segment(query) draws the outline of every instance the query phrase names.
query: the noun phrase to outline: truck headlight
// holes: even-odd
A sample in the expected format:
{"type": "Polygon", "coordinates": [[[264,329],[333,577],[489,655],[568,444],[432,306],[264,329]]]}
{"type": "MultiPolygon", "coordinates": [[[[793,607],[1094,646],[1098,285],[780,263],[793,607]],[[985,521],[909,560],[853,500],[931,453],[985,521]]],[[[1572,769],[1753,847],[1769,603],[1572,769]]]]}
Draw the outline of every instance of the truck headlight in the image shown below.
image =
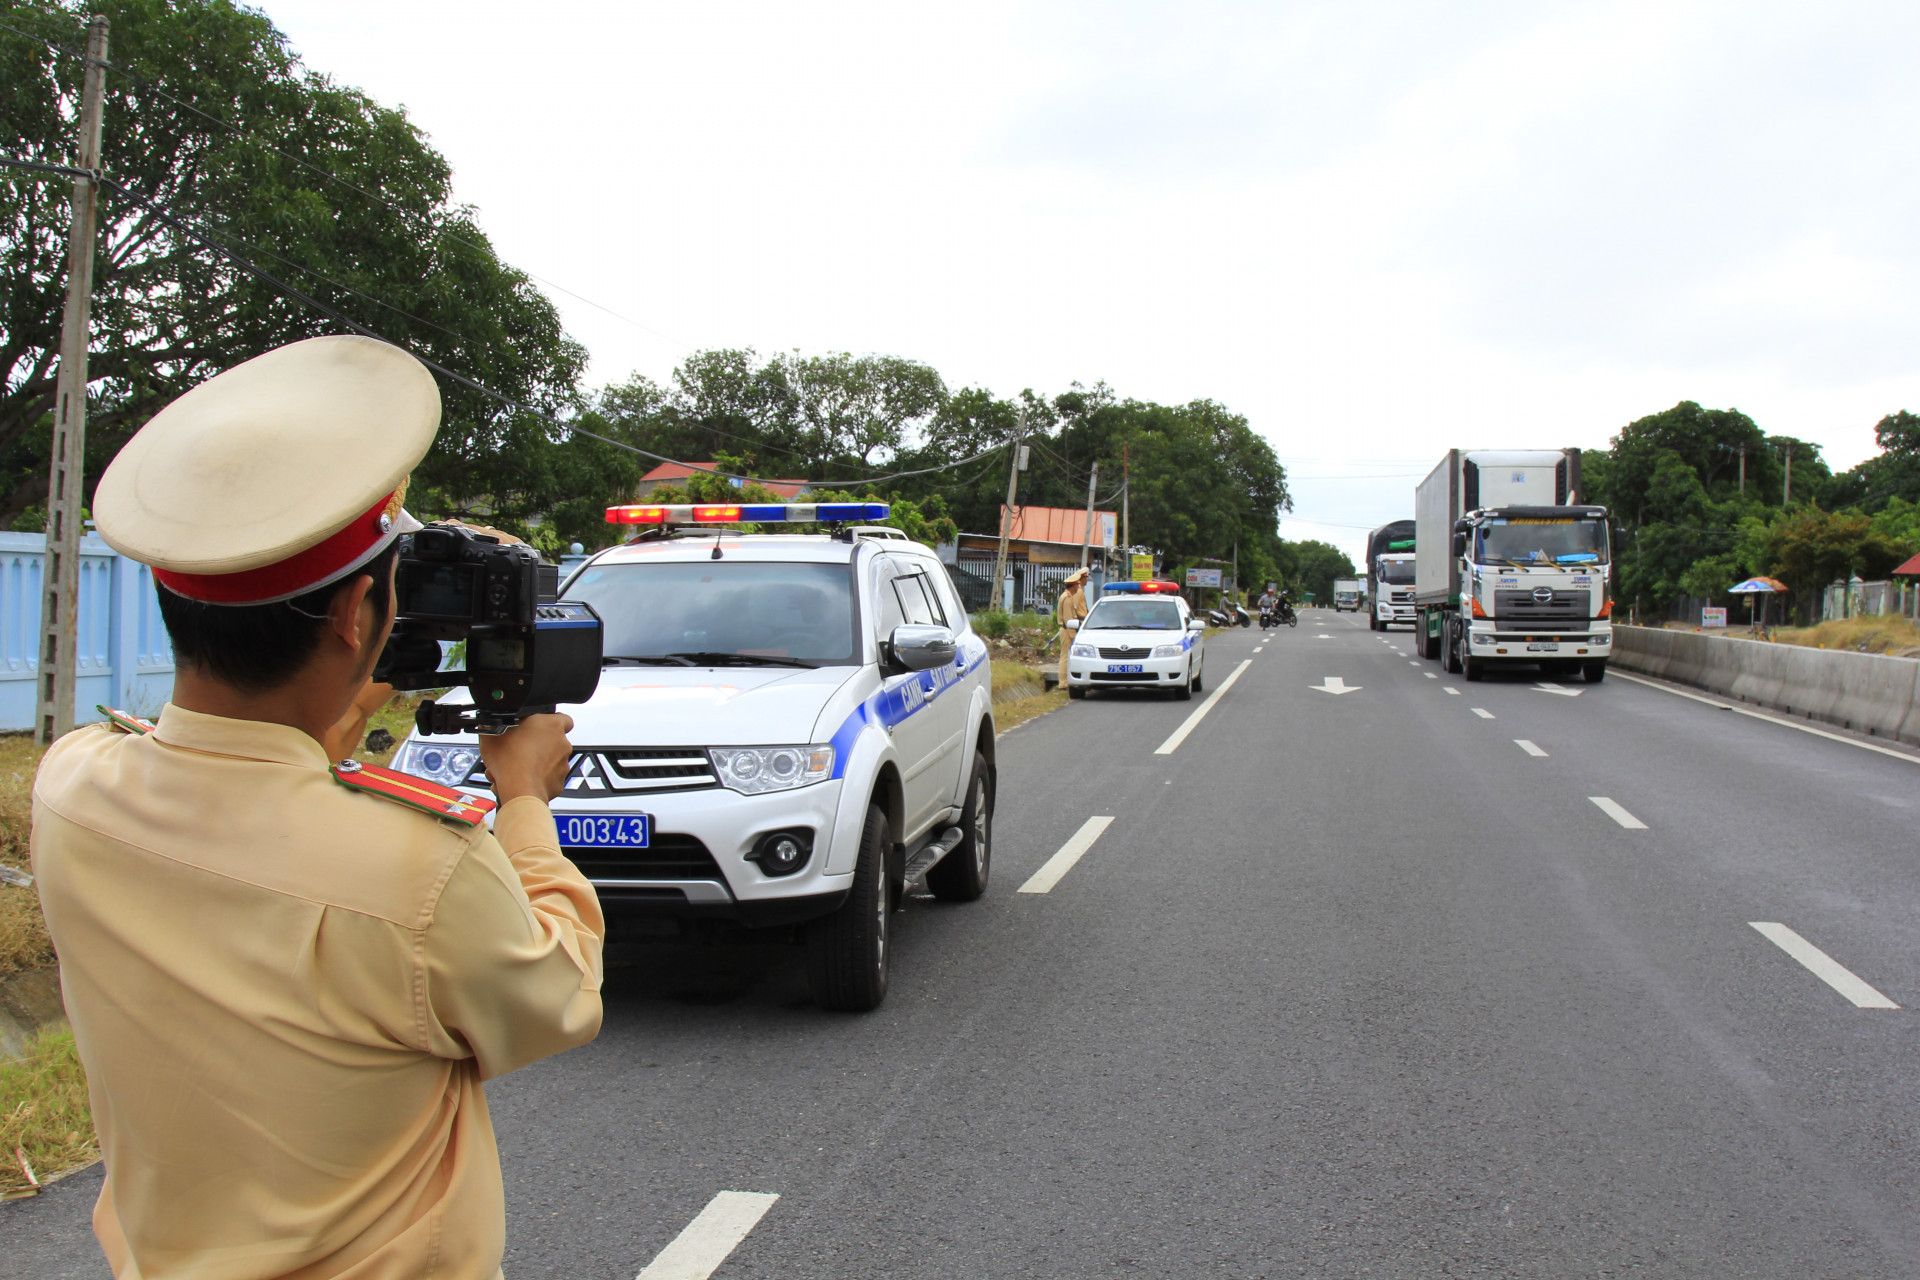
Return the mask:
{"type": "Polygon", "coordinates": [[[1154,659],[1177,657],[1181,655],[1184,651],[1181,645],[1177,644],[1157,645],[1151,655],[1154,659]]]}
{"type": "Polygon", "coordinates": [[[1095,646],[1088,644],[1076,644],[1071,647],[1071,656],[1083,658],[1093,658],[1097,656],[1095,646]]]}
{"type": "Polygon", "coordinates": [[[830,744],[735,748],[710,748],[708,753],[717,777],[723,786],[746,795],[790,789],[824,780],[831,776],[834,764],[834,749],[830,744]]]}
{"type": "Polygon", "coordinates": [[[447,786],[457,786],[464,782],[479,759],[478,749],[474,746],[408,739],[394,754],[390,768],[447,786]]]}

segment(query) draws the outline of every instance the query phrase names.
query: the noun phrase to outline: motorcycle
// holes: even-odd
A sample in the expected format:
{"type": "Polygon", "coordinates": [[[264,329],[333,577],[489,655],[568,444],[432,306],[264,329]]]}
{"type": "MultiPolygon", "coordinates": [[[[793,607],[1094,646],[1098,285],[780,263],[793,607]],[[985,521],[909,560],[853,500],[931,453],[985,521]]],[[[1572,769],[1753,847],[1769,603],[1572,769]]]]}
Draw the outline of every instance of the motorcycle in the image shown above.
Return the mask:
{"type": "Polygon", "coordinates": [[[1250,628],[1253,624],[1252,616],[1241,606],[1236,603],[1230,603],[1225,607],[1230,620],[1229,625],[1237,625],[1250,628]]]}
{"type": "Polygon", "coordinates": [[[1298,619],[1289,601],[1280,600],[1259,615],[1261,628],[1284,625],[1297,628],[1298,619]]]}

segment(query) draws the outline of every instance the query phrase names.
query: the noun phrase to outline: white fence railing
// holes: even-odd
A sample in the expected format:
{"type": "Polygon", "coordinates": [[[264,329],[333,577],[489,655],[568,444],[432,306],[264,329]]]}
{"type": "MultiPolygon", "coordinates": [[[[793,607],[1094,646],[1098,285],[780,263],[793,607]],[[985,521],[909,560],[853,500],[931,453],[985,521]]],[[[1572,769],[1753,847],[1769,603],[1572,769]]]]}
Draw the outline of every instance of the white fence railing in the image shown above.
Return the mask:
{"type": "MultiPolygon", "coordinates": [[[[157,605],[156,588],[148,567],[117,554],[94,534],[82,539],[77,624],[76,722],[85,723],[101,719],[94,707],[102,704],[144,715],[156,714],[173,690],[174,657],[157,605]]],[[[32,729],[36,710],[45,541],[43,534],[0,532],[0,732],[32,729]]]]}

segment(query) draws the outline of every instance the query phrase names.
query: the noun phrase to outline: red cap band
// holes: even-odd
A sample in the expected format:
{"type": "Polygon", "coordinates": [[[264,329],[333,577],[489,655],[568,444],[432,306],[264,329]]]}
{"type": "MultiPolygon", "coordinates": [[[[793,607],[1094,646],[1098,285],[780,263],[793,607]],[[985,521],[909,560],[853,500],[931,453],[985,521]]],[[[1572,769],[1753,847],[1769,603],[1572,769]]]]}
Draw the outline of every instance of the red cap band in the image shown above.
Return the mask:
{"type": "Polygon", "coordinates": [[[331,537],[280,562],[234,573],[207,575],[176,572],[155,567],[151,570],[156,581],[177,595],[204,603],[231,605],[265,604],[296,597],[333,581],[372,558],[393,537],[394,521],[382,519],[395,495],[389,493],[331,537]]]}

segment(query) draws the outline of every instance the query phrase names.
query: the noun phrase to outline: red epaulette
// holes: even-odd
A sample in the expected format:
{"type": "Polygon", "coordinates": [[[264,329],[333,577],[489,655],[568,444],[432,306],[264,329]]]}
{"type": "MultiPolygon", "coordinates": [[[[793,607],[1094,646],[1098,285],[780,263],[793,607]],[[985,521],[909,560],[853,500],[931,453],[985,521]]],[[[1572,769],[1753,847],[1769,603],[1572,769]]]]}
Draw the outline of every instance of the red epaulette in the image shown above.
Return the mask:
{"type": "Polygon", "coordinates": [[[442,818],[459,822],[470,827],[480,825],[497,807],[497,800],[473,797],[455,789],[388,768],[347,760],[333,765],[330,770],[338,783],[351,789],[387,798],[442,818]]]}
{"type": "Polygon", "coordinates": [[[109,727],[115,731],[141,735],[151,734],[157,726],[144,719],[97,703],[96,710],[106,717],[109,727]]]}

